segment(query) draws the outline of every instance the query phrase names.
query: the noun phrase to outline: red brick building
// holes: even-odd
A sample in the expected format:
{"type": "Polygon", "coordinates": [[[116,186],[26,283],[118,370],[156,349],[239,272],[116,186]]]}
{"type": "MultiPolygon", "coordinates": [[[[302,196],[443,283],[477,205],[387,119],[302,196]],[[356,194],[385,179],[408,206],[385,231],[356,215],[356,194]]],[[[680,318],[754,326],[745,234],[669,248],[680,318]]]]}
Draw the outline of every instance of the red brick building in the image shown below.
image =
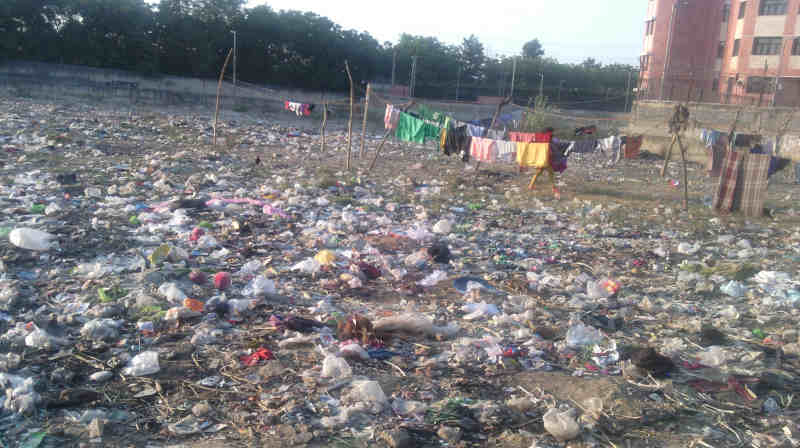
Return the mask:
{"type": "Polygon", "coordinates": [[[640,98],[682,101],[698,101],[761,105],[800,106],[800,0],[647,0],[647,13],[639,85],[640,98]]]}

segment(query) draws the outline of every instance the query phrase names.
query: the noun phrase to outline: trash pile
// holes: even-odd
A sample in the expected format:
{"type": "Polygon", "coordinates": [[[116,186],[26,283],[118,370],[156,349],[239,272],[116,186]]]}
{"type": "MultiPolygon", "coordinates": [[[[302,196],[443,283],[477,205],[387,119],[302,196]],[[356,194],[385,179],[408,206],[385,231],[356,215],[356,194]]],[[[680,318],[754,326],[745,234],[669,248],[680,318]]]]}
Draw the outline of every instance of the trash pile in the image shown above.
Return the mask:
{"type": "Polygon", "coordinates": [[[368,141],[367,161],[356,158],[353,172],[344,171],[343,135],[335,130],[323,155],[312,132],[258,122],[227,121],[218,128],[230,144],[212,147],[209,117],[151,112],[122,114],[81,105],[58,105],[3,99],[0,117],[0,391],[0,446],[45,446],[85,442],[106,445],[165,446],[209,439],[230,446],[522,446],[798,446],[800,346],[797,317],[800,302],[800,231],[791,209],[791,185],[770,186],[778,218],[758,220],[713,216],[704,201],[713,184],[694,169],[691,213],[677,212],[681,197],[667,183],[642,189],[656,168],[652,160],[624,160],[601,175],[579,160],[561,177],[563,200],[522,191],[528,179],[498,170],[481,175],[426,148],[387,143],[375,172],[365,170],[379,140],[368,141]]]}

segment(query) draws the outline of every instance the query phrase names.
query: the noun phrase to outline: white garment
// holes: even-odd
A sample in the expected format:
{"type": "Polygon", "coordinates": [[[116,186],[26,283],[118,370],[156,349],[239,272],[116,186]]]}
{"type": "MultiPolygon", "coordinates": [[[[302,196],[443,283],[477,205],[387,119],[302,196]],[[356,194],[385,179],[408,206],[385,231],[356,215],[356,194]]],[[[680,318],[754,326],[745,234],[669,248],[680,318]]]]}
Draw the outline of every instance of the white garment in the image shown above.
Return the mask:
{"type": "Polygon", "coordinates": [[[297,116],[303,116],[303,103],[290,102],[288,103],[289,107],[289,110],[296,113],[297,116]]]}
{"type": "Polygon", "coordinates": [[[604,139],[599,140],[600,148],[606,155],[612,163],[616,163],[620,160],[621,156],[621,139],[617,136],[611,136],[604,139]]]}

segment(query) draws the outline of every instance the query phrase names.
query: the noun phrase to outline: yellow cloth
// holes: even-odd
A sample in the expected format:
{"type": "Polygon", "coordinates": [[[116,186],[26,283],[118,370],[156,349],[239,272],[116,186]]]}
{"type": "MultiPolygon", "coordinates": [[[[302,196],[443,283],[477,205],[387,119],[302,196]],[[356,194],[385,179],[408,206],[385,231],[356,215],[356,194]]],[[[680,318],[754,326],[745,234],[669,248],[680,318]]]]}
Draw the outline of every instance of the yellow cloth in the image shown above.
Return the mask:
{"type": "Polygon", "coordinates": [[[446,143],[447,133],[449,125],[450,118],[448,116],[445,121],[444,127],[442,129],[440,141],[440,148],[443,152],[444,151],[446,143]]]}
{"type": "Polygon", "coordinates": [[[549,154],[549,143],[531,143],[517,142],[517,162],[519,166],[526,167],[544,168],[550,165],[549,154]]]}

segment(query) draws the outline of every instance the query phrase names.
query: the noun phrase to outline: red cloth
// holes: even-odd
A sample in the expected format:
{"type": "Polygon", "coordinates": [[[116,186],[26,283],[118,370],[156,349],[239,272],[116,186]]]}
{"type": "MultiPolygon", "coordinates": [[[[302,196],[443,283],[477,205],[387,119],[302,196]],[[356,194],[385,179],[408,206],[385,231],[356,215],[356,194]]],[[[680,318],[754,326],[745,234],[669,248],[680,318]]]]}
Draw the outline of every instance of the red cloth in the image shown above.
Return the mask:
{"type": "Polygon", "coordinates": [[[252,354],[250,355],[244,355],[240,357],[240,361],[246,366],[253,366],[257,364],[261,360],[270,360],[275,358],[272,352],[265,348],[261,347],[252,354]]]}
{"type": "Polygon", "coordinates": [[[549,143],[552,139],[552,133],[530,133],[514,132],[510,132],[509,137],[512,142],[533,143],[549,143]]]}

